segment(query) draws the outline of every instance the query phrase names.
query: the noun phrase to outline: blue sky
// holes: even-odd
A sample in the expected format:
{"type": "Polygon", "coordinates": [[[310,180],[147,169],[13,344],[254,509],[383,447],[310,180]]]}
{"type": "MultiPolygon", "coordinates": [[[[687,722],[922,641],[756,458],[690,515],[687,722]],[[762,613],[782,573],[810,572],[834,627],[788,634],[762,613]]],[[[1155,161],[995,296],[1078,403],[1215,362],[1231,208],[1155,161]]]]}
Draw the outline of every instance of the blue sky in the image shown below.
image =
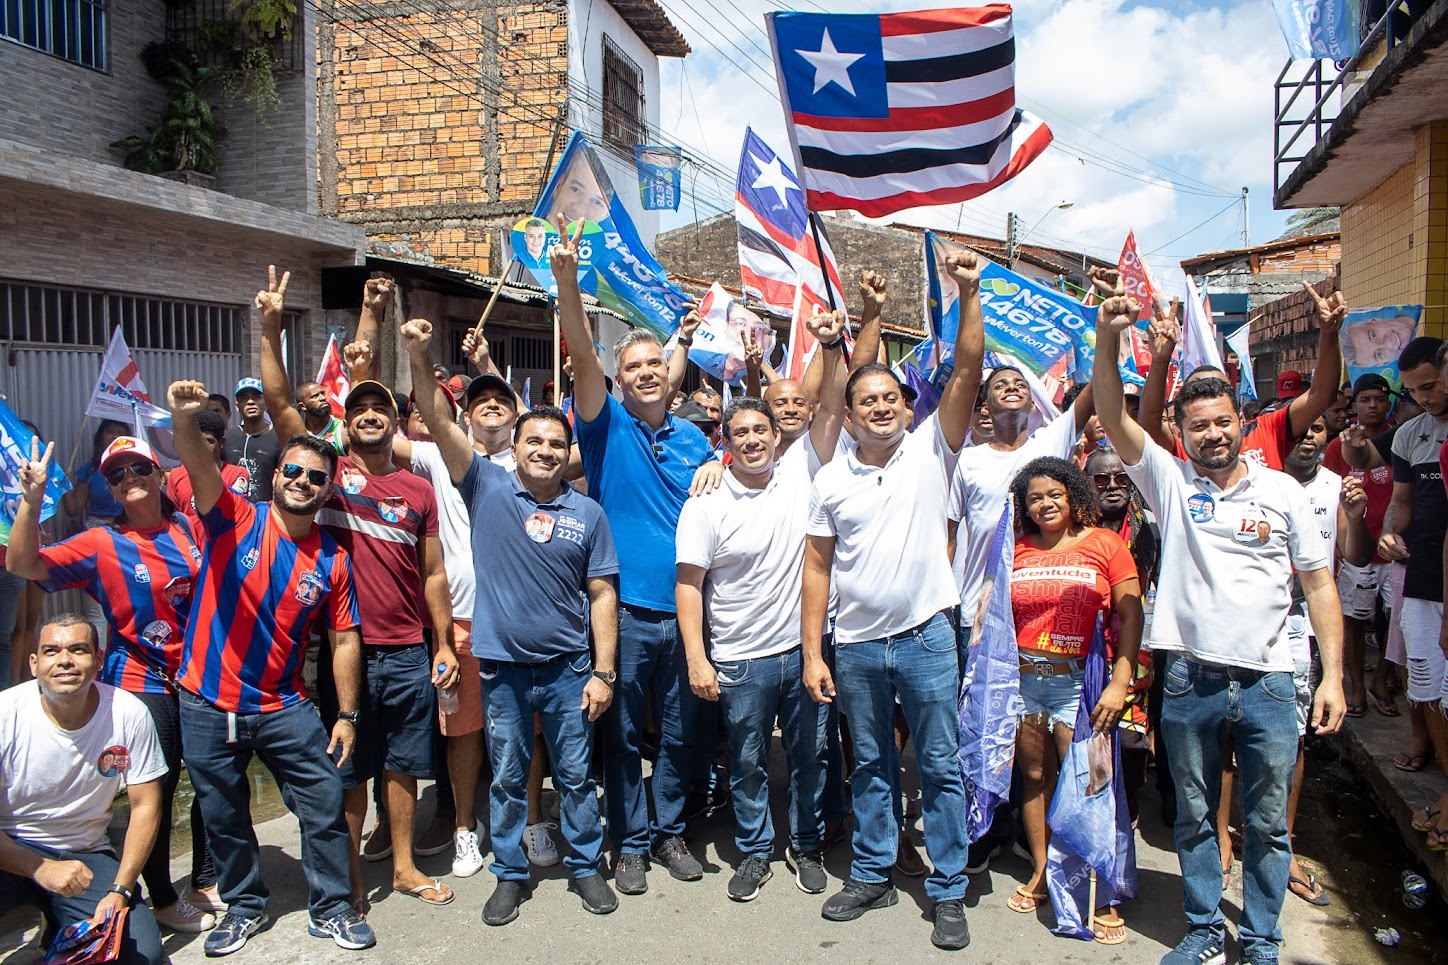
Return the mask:
{"type": "MultiPolygon", "coordinates": [[[[1251,241],[1262,242],[1281,234],[1287,213],[1271,210],[1273,82],[1288,57],[1270,2],[1125,2],[1121,0],[1025,0],[1015,3],[1018,104],[1046,119],[1057,141],[1014,182],[963,206],[903,211],[896,220],[1001,237],[1008,211],[1017,213],[1032,242],[1080,249],[1114,260],[1128,230],[1133,230],[1163,288],[1180,291],[1180,258],[1243,244],[1242,186],[1249,188],[1251,241]]],[[[695,50],[685,61],[662,61],[660,127],[712,163],[684,170],[685,199],[678,215],[665,217],[665,229],[694,221],[695,194],[700,218],[731,204],[733,175],[745,126],[751,125],[782,154],[789,153],[762,14],[781,5],[760,0],[660,0],[695,50]]],[[[800,9],[857,12],[929,6],[919,1],[796,0],[800,9]]]]}

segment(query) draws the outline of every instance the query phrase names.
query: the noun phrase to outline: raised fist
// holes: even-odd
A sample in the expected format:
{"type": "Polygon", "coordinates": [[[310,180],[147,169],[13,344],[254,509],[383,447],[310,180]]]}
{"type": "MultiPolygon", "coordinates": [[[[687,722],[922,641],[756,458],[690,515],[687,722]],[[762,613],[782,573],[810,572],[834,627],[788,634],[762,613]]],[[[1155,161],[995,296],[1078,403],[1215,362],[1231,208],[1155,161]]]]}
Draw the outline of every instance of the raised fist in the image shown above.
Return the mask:
{"type": "Polygon", "coordinates": [[[860,277],[859,287],[864,307],[865,314],[878,314],[883,308],[886,298],[886,278],[878,272],[873,270],[863,270],[860,277]]]}
{"type": "Polygon", "coordinates": [[[404,339],[408,352],[414,355],[425,355],[433,336],[433,325],[428,319],[414,318],[401,325],[400,332],[404,339]]]}
{"type": "Polygon", "coordinates": [[[977,254],[972,250],[967,249],[962,251],[952,252],[947,255],[945,264],[952,278],[962,290],[978,288],[980,282],[981,268],[977,254]]]}
{"type": "Polygon", "coordinates": [[[395,282],[390,278],[382,277],[368,279],[364,286],[364,306],[371,311],[374,316],[379,318],[385,314],[395,291],[395,282]]]}
{"type": "Polygon", "coordinates": [[[183,380],[174,382],[168,387],[168,404],[174,416],[190,418],[196,413],[204,409],[209,399],[208,393],[203,383],[196,381],[183,380]]]}

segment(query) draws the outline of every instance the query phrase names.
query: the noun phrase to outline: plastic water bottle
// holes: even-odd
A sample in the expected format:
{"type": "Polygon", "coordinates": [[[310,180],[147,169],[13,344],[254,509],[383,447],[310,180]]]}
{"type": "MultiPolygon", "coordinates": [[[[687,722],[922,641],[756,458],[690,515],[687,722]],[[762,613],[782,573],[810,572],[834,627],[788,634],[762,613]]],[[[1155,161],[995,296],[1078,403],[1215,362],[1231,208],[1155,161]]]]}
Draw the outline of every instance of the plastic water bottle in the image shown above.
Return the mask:
{"type": "MultiPolygon", "coordinates": [[[[460,708],[456,687],[439,689],[438,700],[438,708],[444,714],[449,715],[457,713],[460,708]]],[[[445,674],[449,666],[445,663],[439,663],[437,667],[437,673],[445,674]]]]}
{"type": "Polygon", "coordinates": [[[1410,910],[1419,910],[1425,906],[1429,887],[1427,881],[1421,876],[1410,870],[1404,870],[1401,876],[1401,881],[1403,889],[1403,905],[1410,910]]]}

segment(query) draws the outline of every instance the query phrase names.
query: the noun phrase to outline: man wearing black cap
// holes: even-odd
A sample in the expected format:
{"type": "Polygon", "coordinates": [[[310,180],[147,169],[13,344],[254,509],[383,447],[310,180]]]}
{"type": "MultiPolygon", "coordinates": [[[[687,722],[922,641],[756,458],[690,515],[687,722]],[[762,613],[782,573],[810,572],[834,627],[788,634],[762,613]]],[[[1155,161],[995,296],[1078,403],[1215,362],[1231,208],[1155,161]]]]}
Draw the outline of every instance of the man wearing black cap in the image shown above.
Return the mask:
{"type": "Polygon", "coordinates": [[[692,424],[702,432],[717,452],[719,441],[719,421],[717,416],[702,404],[691,399],[678,407],[672,414],[676,418],[681,419],[692,424]]]}

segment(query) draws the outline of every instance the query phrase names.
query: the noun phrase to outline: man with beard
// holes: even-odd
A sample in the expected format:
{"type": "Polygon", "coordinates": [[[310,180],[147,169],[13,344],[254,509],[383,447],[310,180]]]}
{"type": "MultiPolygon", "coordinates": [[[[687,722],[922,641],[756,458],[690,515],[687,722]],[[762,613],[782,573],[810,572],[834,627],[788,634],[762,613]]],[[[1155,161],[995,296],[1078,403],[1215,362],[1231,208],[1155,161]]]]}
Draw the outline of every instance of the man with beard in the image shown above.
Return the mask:
{"type": "Polygon", "coordinates": [[[239,426],[225,431],[225,462],[243,468],[249,477],[248,499],[254,502],[269,501],[272,497],[272,480],[277,461],[279,440],[266,416],[262,384],[259,379],[248,377],[240,380],[235,387],[235,397],[241,422],[239,426]]]}
{"type": "Polygon", "coordinates": [[[305,430],[309,434],[328,441],[341,453],[347,450],[344,420],[333,415],[326,390],[320,383],[308,381],[298,386],[295,393],[295,408],[301,415],[305,430]]]}
{"type": "Polygon", "coordinates": [[[260,856],[250,814],[251,779],[246,768],[257,754],[276,780],[300,824],[310,912],[308,933],[353,950],[375,945],[375,933],[350,905],[348,873],[348,831],[343,812],[343,787],[332,753],[346,763],[353,751],[358,710],[361,656],[349,555],[314,520],[329,493],[337,456],[331,447],[303,433],[288,439],[281,448],[272,503],[253,504],[224,487],[221,474],[192,417],[207,399],[200,382],[176,382],[168,389],[177,449],[189,473],[206,543],[177,676],[185,762],[201,806],[226,913],[205,939],[207,956],[230,955],[266,926],[268,891],[260,876],[260,856]],[[301,675],[309,628],[318,620],[328,629],[339,712],[329,738],[308,697],[301,675]]]}
{"type": "MultiPolygon", "coordinates": [[[[1282,937],[1278,921],[1291,867],[1286,804],[1297,747],[1292,653],[1284,635],[1291,602],[1289,583],[1295,568],[1302,582],[1309,616],[1317,630],[1324,678],[1313,699],[1312,719],[1321,734],[1338,730],[1345,710],[1341,679],[1341,620],[1328,551],[1305,493],[1292,478],[1241,457],[1242,427],[1233,387],[1216,377],[1193,380],[1177,396],[1175,414],[1189,461],[1177,460],[1124,414],[1120,373],[1115,365],[1096,365],[1093,376],[1098,414],[1127,471],[1156,515],[1162,537],[1162,562],[1150,638],[1151,649],[1172,655],[1164,667],[1162,726],[1177,792],[1176,840],[1183,878],[1188,935],[1162,959],[1163,965],[1223,965],[1225,920],[1221,908],[1223,870],[1214,823],[1220,793],[1225,739],[1233,741],[1243,794],[1245,899],[1239,929],[1245,961],[1276,962],[1282,937]]],[[[1099,307],[1097,353],[1110,358],[1140,307],[1118,290],[1099,307]]]]}
{"type": "MultiPolygon", "coordinates": [[[[485,924],[501,927],[515,919],[528,890],[529,872],[524,843],[534,713],[539,715],[559,797],[563,833],[570,850],[565,862],[586,912],[608,914],[617,908],[617,898],[600,874],[602,831],[592,767],[594,723],[611,701],[616,680],[617,598],[613,580],[618,568],[610,527],[598,504],[576,492],[563,478],[572,441],[569,426],[559,409],[539,406],[516,420],[513,473],[483,455],[447,415],[442,389],[418,393],[417,404],[434,436],[446,470],[474,521],[469,554],[476,580],[472,648],[478,662],[492,769],[490,821],[497,887],[482,911],[485,924]],[[589,650],[589,628],[593,634],[593,656],[589,650]]],[[[432,325],[416,318],[402,326],[415,382],[425,385],[432,325]]]]}
{"type": "MultiPolygon", "coordinates": [[[[413,856],[413,827],[418,779],[431,777],[437,689],[455,688],[459,671],[452,644],[451,601],[439,534],[436,498],[427,482],[393,462],[393,441],[397,428],[397,408],[389,389],[374,380],[354,383],[345,401],[345,430],[350,453],[338,459],[337,481],[316,519],[349,554],[357,581],[369,589],[359,597],[363,653],[362,711],[355,754],[341,766],[352,846],[353,902],[362,903],[358,849],[368,806],[367,781],[381,779],[391,828],[394,890],[438,906],[454,899],[451,889],[417,870],[413,856]],[[424,633],[431,629],[431,649],[424,633]]],[[[261,367],[270,414],[280,436],[306,433],[302,418],[295,408],[273,404],[288,394],[287,376],[280,355],[280,319],[289,273],[278,282],[272,266],[268,290],[257,294],[262,336],[261,367]]],[[[325,699],[329,689],[321,674],[318,683],[325,699]]]]}
{"type": "Polygon", "coordinates": [[[804,682],[814,700],[827,704],[838,698],[849,723],[857,763],[852,782],[856,820],[850,881],[821,910],[827,920],[847,921],[899,901],[890,876],[897,854],[894,721],[896,697],[916,742],[927,850],[935,867],[925,882],[934,920],[933,945],[960,950],[970,943],[963,905],[967,848],[964,792],[958,760],[956,701],[958,681],[955,635],[947,613],[960,603],[955,582],[942,566],[946,553],[945,515],[949,480],[971,422],[984,348],[977,257],[969,251],[950,255],[947,263],[960,291],[961,317],[955,345],[956,368],[943,390],[939,408],[910,433],[902,384],[887,367],[868,363],[850,376],[845,388],[846,420],[854,431],[858,448],[821,469],[815,480],[802,580],[801,633],[804,682]],[[832,573],[839,600],[835,626],[835,669],[828,668],[822,652],[832,573]]]}

